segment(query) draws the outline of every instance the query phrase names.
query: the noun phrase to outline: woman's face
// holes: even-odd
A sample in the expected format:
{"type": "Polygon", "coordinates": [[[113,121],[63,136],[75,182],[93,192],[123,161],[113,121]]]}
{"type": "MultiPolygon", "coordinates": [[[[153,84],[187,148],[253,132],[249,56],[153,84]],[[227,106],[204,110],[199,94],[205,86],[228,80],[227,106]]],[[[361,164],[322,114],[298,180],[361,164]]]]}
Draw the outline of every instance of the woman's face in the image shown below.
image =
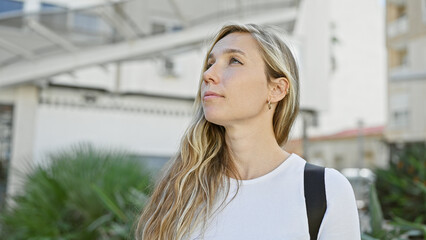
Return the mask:
{"type": "Polygon", "coordinates": [[[203,81],[201,87],[202,104],[206,120],[219,125],[226,126],[233,123],[242,122],[255,118],[267,111],[267,105],[268,93],[264,62],[259,51],[257,43],[249,33],[231,33],[217,42],[209,55],[207,63],[207,68],[203,75],[203,81]],[[221,96],[208,96],[210,91],[221,96]]]}

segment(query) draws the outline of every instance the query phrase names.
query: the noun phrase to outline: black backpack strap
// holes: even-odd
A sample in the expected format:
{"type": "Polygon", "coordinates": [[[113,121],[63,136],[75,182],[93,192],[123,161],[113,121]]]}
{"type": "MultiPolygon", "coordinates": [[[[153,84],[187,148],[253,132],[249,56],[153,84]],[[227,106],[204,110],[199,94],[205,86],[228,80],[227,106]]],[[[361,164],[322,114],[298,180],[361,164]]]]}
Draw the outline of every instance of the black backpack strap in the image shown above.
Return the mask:
{"type": "Polygon", "coordinates": [[[325,168],[306,162],[304,172],[304,186],[305,198],[309,228],[310,238],[312,240],[316,240],[321,223],[327,207],[326,199],[325,184],[324,173],[325,175],[325,168]]]}

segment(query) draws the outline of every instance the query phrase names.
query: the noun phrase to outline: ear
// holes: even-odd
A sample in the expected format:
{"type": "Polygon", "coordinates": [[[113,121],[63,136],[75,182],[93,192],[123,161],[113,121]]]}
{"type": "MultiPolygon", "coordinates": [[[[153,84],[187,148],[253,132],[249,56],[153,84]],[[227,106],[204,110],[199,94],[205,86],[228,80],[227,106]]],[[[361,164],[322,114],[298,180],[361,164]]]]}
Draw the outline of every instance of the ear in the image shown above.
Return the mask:
{"type": "Polygon", "coordinates": [[[274,103],[278,102],[284,98],[288,93],[289,89],[289,83],[288,79],[284,77],[279,77],[281,78],[272,78],[270,83],[269,84],[269,97],[270,101],[274,103]]]}

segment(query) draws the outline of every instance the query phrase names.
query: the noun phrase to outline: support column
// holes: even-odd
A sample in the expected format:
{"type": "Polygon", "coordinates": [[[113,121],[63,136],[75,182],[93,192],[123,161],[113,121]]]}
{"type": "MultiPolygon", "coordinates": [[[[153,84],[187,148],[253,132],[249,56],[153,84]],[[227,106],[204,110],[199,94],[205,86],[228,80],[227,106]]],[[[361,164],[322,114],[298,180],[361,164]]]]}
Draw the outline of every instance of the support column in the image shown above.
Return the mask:
{"type": "Polygon", "coordinates": [[[14,104],[13,123],[11,155],[11,159],[8,176],[7,192],[7,196],[13,196],[21,190],[23,186],[22,177],[29,172],[30,168],[33,164],[33,153],[37,110],[38,104],[38,90],[37,86],[23,85],[17,87],[14,104]]]}

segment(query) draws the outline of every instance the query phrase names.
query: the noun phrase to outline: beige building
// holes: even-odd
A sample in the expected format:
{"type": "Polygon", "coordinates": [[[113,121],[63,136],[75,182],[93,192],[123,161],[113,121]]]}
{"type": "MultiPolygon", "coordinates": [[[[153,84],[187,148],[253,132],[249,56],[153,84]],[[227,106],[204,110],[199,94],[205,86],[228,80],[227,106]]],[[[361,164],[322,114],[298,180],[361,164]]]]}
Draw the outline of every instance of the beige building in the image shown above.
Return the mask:
{"type": "Polygon", "coordinates": [[[411,143],[426,142],[426,109],[425,105],[426,101],[426,0],[388,0],[386,3],[386,39],[388,55],[388,122],[385,131],[386,138],[393,147],[398,143],[411,143]]]}
{"type": "MultiPolygon", "coordinates": [[[[314,137],[309,139],[309,147],[307,153],[307,161],[316,164],[327,167],[331,167],[340,171],[345,168],[368,168],[373,169],[377,167],[381,168],[387,166],[389,154],[388,148],[383,135],[384,126],[376,126],[359,129],[358,128],[345,130],[332,134],[314,137]]],[[[284,148],[288,151],[303,155],[303,147],[301,139],[295,139],[289,142],[284,148]]]]}

